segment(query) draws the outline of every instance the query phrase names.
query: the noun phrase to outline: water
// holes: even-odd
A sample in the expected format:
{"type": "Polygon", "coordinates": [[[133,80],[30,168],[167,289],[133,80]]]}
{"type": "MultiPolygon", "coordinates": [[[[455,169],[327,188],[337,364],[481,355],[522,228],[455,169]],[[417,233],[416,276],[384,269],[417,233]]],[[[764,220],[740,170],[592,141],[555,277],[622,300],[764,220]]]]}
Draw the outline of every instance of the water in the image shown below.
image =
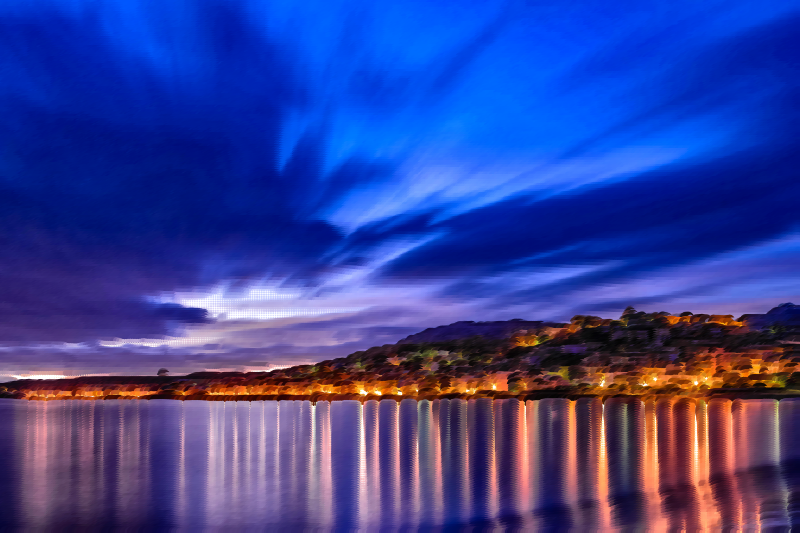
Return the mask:
{"type": "Polygon", "coordinates": [[[632,399],[589,400],[546,399],[526,402],[491,399],[407,401],[278,402],[82,401],[32,402],[0,399],[0,481],[0,527],[29,531],[139,530],[236,531],[668,531],[787,531],[800,523],[800,400],[664,400],[646,403],[632,399]]]}

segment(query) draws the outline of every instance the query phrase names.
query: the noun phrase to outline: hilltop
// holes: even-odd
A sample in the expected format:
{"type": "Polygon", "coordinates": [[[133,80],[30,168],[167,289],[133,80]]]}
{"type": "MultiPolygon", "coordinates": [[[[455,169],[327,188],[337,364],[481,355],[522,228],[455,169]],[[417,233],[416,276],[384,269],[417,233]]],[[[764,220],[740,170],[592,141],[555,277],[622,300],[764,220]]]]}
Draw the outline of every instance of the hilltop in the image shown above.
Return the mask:
{"type": "Polygon", "coordinates": [[[447,325],[429,328],[419,333],[408,336],[396,344],[401,344],[448,341],[477,336],[489,339],[501,339],[510,337],[520,330],[537,329],[548,326],[559,326],[555,323],[545,323],[541,321],[526,321],[522,319],[514,319],[507,321],[492,321],[486,322],[460,321],[447,325]]]}
{"type": "Polygon", "coordinates": [[[576,314],[568,323],[516,320],[493,322],[463,322],[427,329],[398,342],[353,353],[345,357],[266,372],[200,372],[183,376],[118,376],[53,380],[22,380],[4,384],[0,389],[3,397],[35,399],[90,399],[163,398],[189,400],[337,399],[471,397],[478,396],[511,397],[639,395],[661,394],[703,396],[714,394],[800,394],[800,372],[795,372],[800,359],[800,307],[787,302],[763,314],[747,314],[736,319],[731,315],[647,313],[628,307],[618,319],[576,314]]]}

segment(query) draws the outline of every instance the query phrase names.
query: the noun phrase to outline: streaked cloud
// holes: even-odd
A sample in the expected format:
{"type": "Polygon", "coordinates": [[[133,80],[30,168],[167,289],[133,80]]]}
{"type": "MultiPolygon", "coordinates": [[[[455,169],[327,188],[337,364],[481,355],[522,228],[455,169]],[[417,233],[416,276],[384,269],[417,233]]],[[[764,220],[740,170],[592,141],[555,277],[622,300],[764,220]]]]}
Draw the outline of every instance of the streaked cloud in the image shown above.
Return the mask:
{"type": "Polygon", "coordinates": [[[731,313],[763,311],[796,295],[797,169],[800,4],[795,1],[674,2],[663,5],[585,0],[576,3],[483,1],[466,8],[460,2],[264,2],[257,0],[153,3],[50,0],[36,3],[9,1],[0,6],[0,225],[0,357],[10,374],[124,371],[127,367],[228,368],[326,358],[397,340],[414,331],[458,320],[565,319],[577,312],[617,313],[629,303],[731,313]]]}

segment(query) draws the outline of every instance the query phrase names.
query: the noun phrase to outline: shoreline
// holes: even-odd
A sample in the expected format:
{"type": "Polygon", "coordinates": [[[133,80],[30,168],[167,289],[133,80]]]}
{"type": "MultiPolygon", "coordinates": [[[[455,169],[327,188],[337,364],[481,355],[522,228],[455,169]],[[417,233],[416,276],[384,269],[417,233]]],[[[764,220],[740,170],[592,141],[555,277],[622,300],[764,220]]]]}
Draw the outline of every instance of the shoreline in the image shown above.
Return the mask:
{"type": "Polygon", "coordinates": [[[516,399],[520,401],[551,399],[567,399],[572,401],[582,399],[599,399],[603,401],[613,398],[636,398],[645,401],[652,399],[682,399],[709,400],[717,398],[733,400],[760,399],[780,399],[800,398],[800,390],[715,389],[703,393],[685,394],[663,393],[641,394],[580,394],[569,391],[533,391],[517,394],[511,394],[500,391],[479,391],[473,394],[451,393],[432,395],[389,395],[333,394],[323,393],[307,395],[274,394],[260,395],[215,395],[199,394],[183,395],[157,394],[142,396],[109,395],[100,397],[50,396],[40,396],[20,397],[16,395],[0,395],[0,399],[13,399],[31,401],[94,401],[117,400],[131,401],[140,400],[209,401],[309,401],[313,403],[321,401],[338,401],[353,400],[364,403],[368,401],[394,400],[398,403],[407,399],[419,401],[424,400],[462,399],[464,400],[488,398],[493,400],[516,399]]]}

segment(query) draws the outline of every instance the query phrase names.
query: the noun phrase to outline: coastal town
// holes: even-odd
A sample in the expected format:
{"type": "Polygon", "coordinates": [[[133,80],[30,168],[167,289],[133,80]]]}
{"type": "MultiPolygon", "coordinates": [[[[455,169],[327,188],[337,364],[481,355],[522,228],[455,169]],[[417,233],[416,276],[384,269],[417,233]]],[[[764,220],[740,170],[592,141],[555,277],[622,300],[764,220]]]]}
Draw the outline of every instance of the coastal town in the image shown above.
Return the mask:
{"type": "Polygon", "coordinates": [[[514,320],[498,322],[461,322],[429,329],[394,344],[375,347],[339,358],[265,372],[198,372],[182,376],[104,376],[16,381],[0,384],[0,397],[36,400],[101,399],[260,400],[426,399],[484,397],[529,399],[533,398],[632,395],[673,395],[697,397],[716,395],[750,396],[755,395],[800,395],[800,305],[785,303],[764,314],[726,315],[637,311],[629,306],[617,320],[578,314],[567,323],[514,320]]]}

